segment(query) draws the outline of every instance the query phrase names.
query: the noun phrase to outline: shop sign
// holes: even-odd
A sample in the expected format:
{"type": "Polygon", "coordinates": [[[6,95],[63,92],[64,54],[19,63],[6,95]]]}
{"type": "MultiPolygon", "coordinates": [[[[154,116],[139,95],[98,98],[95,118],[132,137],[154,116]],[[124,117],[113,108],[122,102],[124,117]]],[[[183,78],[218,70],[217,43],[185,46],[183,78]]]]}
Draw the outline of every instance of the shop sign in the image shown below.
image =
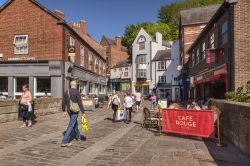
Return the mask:
{"type": "Polygon", "coordinates": [[[177,109],[179,110],[173,109],[163,109],[162,112],[162,132],[182,134],[187,135],[203,137],[208,138],[214,138],[214,134],[215,130],[214,125],[214,112],[210,110],[193,110],[177,109]]]}
{"type": "Polygon", "coordinates": [[[18,58],[8,58],[9,61],[15,61],[28,60],[36,60],[36,58],[34,57],[22,57],[18,58]]]}
{"type": "Polygon", "coordinates": [[[122,91],[126,91],[131,89],[131,84],[129,83],[123,83],[121,84],[122,86],[122,91]]]}
{"type": "Polygon", "coordinates": [[[214,63],[218,63],[219,61],[219,50],[217,49],[206,49],[206,63],[209,64],[214,63]]]}
{"type": "Polygon", "coordinates": [[[75,46],[69,46],[68,51],[68,56],[75,56],[75,46]]]}
{"type": "Polygon", "coordinates": [[[149,83],[147,82],[137,82],[136,81],[135,86],[149,86],[149,83]]]}

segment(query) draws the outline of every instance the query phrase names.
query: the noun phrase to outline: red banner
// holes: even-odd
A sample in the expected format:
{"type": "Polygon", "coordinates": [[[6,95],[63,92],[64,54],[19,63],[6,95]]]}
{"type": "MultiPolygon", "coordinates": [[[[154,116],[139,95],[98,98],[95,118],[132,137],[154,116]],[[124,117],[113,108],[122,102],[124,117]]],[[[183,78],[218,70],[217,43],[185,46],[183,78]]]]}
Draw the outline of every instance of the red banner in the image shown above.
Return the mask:
{"type": "Polygon", "coordinates": [[[209,110],[191,110],[171,109],[163,109],[162,112],[162,131],[165,132],[175,133],[179,134],[197,136],[207,138],[214,138],[214,112],[209,110]]]}

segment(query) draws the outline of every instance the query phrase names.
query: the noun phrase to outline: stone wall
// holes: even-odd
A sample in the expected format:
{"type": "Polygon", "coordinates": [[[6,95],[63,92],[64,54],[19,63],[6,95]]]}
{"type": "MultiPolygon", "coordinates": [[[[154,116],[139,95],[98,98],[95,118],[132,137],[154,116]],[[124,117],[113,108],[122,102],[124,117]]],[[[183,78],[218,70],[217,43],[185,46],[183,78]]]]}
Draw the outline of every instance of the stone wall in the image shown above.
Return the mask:
{"type": "MultiPolygon", "coordinates": [[[[61,111],[61,99],[59,98],[47,98],[45,99],[35,99],[34,102],[34,111],[36,116],[40,116],[48,114],[55,113],[61,111]]],[[[19,101],[17,100],[7,100],[3,101],[0,101],[0,123],[17,120],[18,119],[18,115],[19,101]]]]}
{"type": "Polygon", "coordinates": [[[216,105],[219,109],[221,112],[221,132],[223,136],[224,136],[243,152],[250,155],[250,103],[244,103],[234,102],[222,100],[216,100],[216,105]]]}

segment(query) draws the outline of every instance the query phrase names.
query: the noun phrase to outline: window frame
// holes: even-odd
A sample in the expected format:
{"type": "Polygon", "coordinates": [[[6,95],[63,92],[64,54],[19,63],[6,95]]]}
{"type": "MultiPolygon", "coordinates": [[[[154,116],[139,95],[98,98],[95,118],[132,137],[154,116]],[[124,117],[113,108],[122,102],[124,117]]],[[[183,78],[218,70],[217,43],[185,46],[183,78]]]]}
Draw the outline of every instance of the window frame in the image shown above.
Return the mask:
{"type": "Polygon", "coordinates": [[[29,50],[28,52],[28,40],[29,36],[27,35],[16,35],[15,34],[13,43],[14,47],[14,54],[17,55],[23,55],[28,54],[29,50]],[[17,43],[16,40],[18,38],[22,38],[20,37],[25,37],[25,42],[21,43],[17,43]],[[21,47],[19,48],[23,47],[27,47],[26,48],[25,50],[27,51],[19,52],[17,51],[17,47],[21,47]]]}
{"type": "Polygon", "coordinates": [[[145,69],[138,69],[137,72],[137,78],[146,78],[146,76],[147,70],[145,69]]]}
{"type": "Polygon", "coordinates": [[[140,64],[146,64],[146,55],[144,54],[140,55],[138,55],[137,59],[137,63],[140,64]]]}
{"type": "Polygon", "coordinates": [[[215,47],[215,36],[213,32],[209,37],[209,47],[210,49],[214,49],[215,47]]]}
{"type": "Polygon", "coordinates": [[[202,60],[205,60],[206,58],[206,44],[205,40],[202,44],[202,53],[201,51],[202,60]]]}
{"type": "Polygon", "coordinates": [[[71,46],[75,46],[75,38],[72,36],[70,36],[70,40],[69,43],[70,41],[69,45],[71,46]]]}
{"type": "Polygon", "coordinates": [[[167,68],[166,61],[159,61],[158,64],[158,70],[166,70],[167,68]]]}
{"type": "Polygon", "coordinates": [[[219,31],[219,45],[221,46],[225,45],[228,41],[228,37],[229,25],[228,26],[229,23],[227,19],[225,20],[224,20],[223,24],[220,26],[219,31]],[[225,27],[226,29],[223,31],[223,30],[225,27]]]}
{"type": "Polygon", "coordinates": [[[93,61],[93,56],[91,51],[88,51],[88,69],[92,70],[90,69],[92,69],[93,61]]]}
{"type": "Polygon", "coordinates": [[[159,76],[158,78],[158,82],[161,83],[166,83],[166,76],[159,76]]]}
{"type": "Polygon", "coordinates": [[[84,60],[85,54],[84,56],[85,52],[84,47],[81,43],[80,48],[80,66],[84,67],[84,60]]]}
{"type": "Polygon", "coordinates": [[[200,57],[200,51],[198,47],[196,50],[196,53],[195,64],[196,66],[199,62],[199,57],[200,59],[199,55],[200,57]]]}

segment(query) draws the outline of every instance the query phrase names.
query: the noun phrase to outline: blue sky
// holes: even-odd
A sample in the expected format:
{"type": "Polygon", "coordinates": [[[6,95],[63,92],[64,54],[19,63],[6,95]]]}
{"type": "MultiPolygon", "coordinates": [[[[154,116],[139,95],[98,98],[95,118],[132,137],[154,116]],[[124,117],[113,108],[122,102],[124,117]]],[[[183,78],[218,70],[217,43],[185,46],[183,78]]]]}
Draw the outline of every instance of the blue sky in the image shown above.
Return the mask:
{"type": "MultiPolygon", "coordinates": [[[[78,22],[82,19],[87,21],[87,31],[93,38],[99,42],[103,34],[104,35],[112,38],[117,35],[123,35],[124,31],[126,25],[131,24],[135,24],[141,22],[156,22],[157,20],[158,9],[163,5],[176,1],[177,0],[38,0],[41,4],[45,6],[49,9],[53,11],[56,9],[60,10],[65,13],[66,17],[66,21],[74,21],[78,22]]],[[[0,0],[0,6],[6,1],[4,0],[0,0]]]]}

